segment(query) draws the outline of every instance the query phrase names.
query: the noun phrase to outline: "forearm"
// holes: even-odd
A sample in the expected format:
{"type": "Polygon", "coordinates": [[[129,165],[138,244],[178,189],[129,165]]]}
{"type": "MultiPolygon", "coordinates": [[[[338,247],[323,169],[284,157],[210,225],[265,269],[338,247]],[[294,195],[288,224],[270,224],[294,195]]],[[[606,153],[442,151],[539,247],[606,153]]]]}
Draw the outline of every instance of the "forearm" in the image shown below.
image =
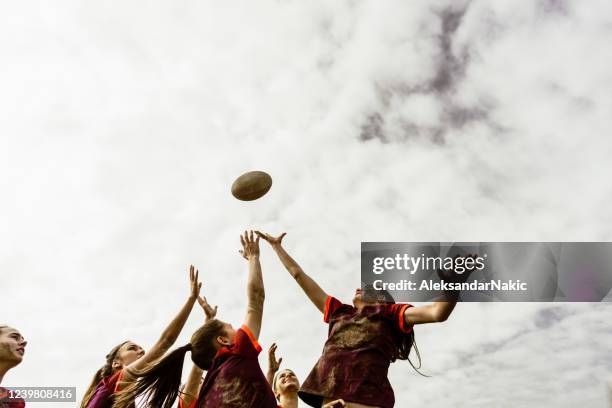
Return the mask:
{"type": "Polygon", "coordinates": [[[202,380],[203,370],[199,368],[195,363],[192,368],[187,381],[180,397],[183,402],[183,407],[189,407],[198,397],[202,380]]]}
{"type": "Polygon", "coordinates": [[[158,342],[161,345],[166,346],[166,350],[163,351],[162,354],[175,342],[184,326],[189,316],[192,309],[197,298],[196,296],[190,296],[179,312],[162,333],[158,342]]]}
{"type": "Polygon", "coordinates": [[[261,325],[263,314],[263,308],[265,296],[261,267],[258,256],[252,255],[249,259],[249,274],[247,288],[247,299],[248,303],[247,307],[247,311],[245,319],[245,325],[249,328],[256,339],[259,338],[259,334],[261,329],[261,325]]]}
{"type": "Polygon", "coordinates": [[[273,380],[276,373],[276,372],[270,369],[268,369],[266,376],[266,378],[271,387],[272,386],[273,380]]]}
{"type": "Polygon", "coordinates": [[[297,262],[279,245],[275,245],[273,248],[281,262],[303,290],[316,307],[323,313],[325,308],[325,303],[327,295],[314,279],[304,272],[297,262]]]}
{"type": "Polygon", "coordinates": [[[165,352],[173,345],[185,324],[188,317],[196,300],[196,296],[190,296],[187,301],[178,314],[166,328],[158,340],[145,355],[126,367],[126,374],[124,377],[124,381],[129,381],[133,379],[131,373],[132,371],[136,372],[145,368],[148,364],[164,355],[165,352]]]}
{"type": "Polygon", "coordinates": [[[291,275],[296,280],[300,275],[305,274],[301,267],[299,265],[285,250],[282,246],[278,245],[274,245],[273,248],[279,259],[283,265],[291,275]]]}
{"type": "Polygon", "coordinates": [[[265,292],[262,273],[260,261],[258,256],[251,256],[249,259],[249,274],[247,284],[247,297],[249,305],[253,305],[262,304],[265,297],[265,292]]]}
{"type": "Polygon", "coordinates": [[[407,308],[404,313],[404,319],[407,324],[417,324],[436,323],[445,321],[452,312],[456,304],[456,301],[442,301],[436,302],[424,306],[412,307],[407,308]]]}

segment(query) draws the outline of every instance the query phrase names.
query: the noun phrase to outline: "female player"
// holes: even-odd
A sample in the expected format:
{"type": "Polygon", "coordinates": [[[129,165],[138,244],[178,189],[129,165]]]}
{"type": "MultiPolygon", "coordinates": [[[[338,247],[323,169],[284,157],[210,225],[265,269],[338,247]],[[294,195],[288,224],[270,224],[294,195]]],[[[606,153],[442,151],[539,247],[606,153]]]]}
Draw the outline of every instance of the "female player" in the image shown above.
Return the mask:
{"type": "Polygon", "coordinates": [[[438,302],[420,307],[386,303],[391,300],[377,298],[378,292],[365,292],[358,288],[355,293],[352,306],[343,304],[335,298],[328,295],[287,253],[281,245],[285,232],[277,238],[257,231],[258,236],[266,240],[271,246],[285,267],[321,313],[325,322],[329,324],[329,333],[322,355],[301,387],[299,397],[310,406],[319,407],[335,399],[342,398],[348,408],[390,408],[394,406],[394,394],[387,377],[389,365],[397,359],[407,359],[413,342],[413,324],[440,322],[446,320],[455,306],[456,301],[438,302]]]}
{"type": "MultiPolygon", "coordinates": [[[[298,408],[298,393],[300,385],[296,375],[291,369],[284,369],[279,372],[280,365],[283,358],[277,360],[275,354],[277,347],[275,342],[269,349],[268,353],[269,359],[269,365],[267,378],[271,385],[273,391],[279,403],[279,408],[298,408]]],[[[341,399],[327,403],[321,408],[335,408],[346,407],[346,403],[341,399]]]]}
{"type": "MultiPolygon", "coordinates": [[[[255,239],[252,231],[244,233],[240,240],[243,248],[240,252],[249,264],[249,273],[247,285],[247,309],[244,324],[236,331],[231,324],[213,318],[207,322],[193,334],[190,342],[170,353],[156,364],[139,373],[139,380],[120,393],[113,408],[128,408],[135,396],[142,395],[145,406],[157,408],[171,408],[178,395],[184,357],[187,351],[191,351],[191,359],[200,369],[208,371],[199,391],[197,400],[182,404],[185,408],[193,406],[211,408],[277,408],[276,401],[268,383],[259,365],[257,357],[261,350],[257,341],[260,332],[265,294],[259,258],[259,238],[255,239]]],[[[186,393],[194,395],[195,375],[192,384],[186,387],[186,393]]]]}
{"type": "Polygon", "coordinates": [[[191,265],[189,270],[190,286],[190,293],[186,302],[178,314],[164,331],[159,339],[147,353],[140,346],[130,341],[126,341],[113,348],[106,356],[106,364],[97,371],[82,400],[81,408],[111,408],[116,393],[136,379],[135,373],[144,368],[149,364],[162,356],[173,345],[185,324],[194,304],[200,293],[201,285],[198,281],[198,271],[191,265]]]}
{"type": "MultiPolygon", "coordinates": [[[[0,385],[4,377],[7,372],[22,362],[25,351],[25,347],[27,343],[19,331],[6,325],[0,325],[0,385]]],[[[8,390],[0,387],[0,407],[13,408],[21,408],[25,407],[25,401],[20,398],[15,398],[11,396],[8,390]]]]}

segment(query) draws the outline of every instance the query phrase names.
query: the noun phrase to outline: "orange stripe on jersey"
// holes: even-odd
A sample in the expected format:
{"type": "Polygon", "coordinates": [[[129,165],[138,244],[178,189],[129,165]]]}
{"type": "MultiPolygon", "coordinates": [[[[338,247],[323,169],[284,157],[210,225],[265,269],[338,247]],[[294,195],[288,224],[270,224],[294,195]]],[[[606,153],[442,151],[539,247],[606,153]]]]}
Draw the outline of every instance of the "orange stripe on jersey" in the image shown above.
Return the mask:
{"type": "Polygon", "coordinates": [[[323,318],[324,322],[328,323],[329,321],[330,303],[331,305],[332,296],[328,295],[325,305],[324,316],[323,318]]]}
{"type": "Polygon", "coordinates": [[[412,326],[407,323],[404,314],[405,316],[405,311],[410,307],[412,307],[412,305],[405,304],[400,307],[400,311],[398,319],[399,319],[399,326],[401,331],[405,333],[410,333],[412,329],[412,326]]]}
{"type": "Polygon", "coordinates": [[[244,324],[241,328],[247,335],[253,345],[255,349],[259,352],[263,349],[262,348],[259,344],[257,340],[252,333],[249,328],[245,325],[244,324]]]}
{"type": "Polygon", "coordinates": [[[114,388],[113,393],[116,393],[120,391],[120,382],[121,382],[124,375],[124,370],[121,370],[119,374],[114,388]]]}
{"type": "Polygon", "coordinates": [[[179,405],[178,403],[179,408],[195,408],[197,401],[197,399],[192,401],[190,405],[189,406],[185,406],[184,403],[183,398],[179,398],[179,405]]]}

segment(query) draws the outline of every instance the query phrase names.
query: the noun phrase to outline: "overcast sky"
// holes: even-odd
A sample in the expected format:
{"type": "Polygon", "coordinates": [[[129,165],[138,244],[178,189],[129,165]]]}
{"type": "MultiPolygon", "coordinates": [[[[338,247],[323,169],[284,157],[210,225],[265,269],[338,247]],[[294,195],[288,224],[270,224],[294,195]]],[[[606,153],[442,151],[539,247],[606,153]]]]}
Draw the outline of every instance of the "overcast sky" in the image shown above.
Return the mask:
{"type": "MultiPolygon", "coordinates": [[[[199,2],[121,1],[87,2],[68,0],[58,3],[20,1],[0,3],[0,236],[0,321],[20,329],[29,342],[23,364],[6,374],[3,386],[78,386],[79,396],[112,347],[128,338],[148,349],[188,296],[187,266],[192,262],[200,268],[204,294],[219,307],[219,317],[238,326],[244,316],[246,264],[238,255],[240,231],[252,227],[275,233],[288,231],[284,246],[326,290],[347,302],[360,281],[360,241],[612,241],[612,190],[608,178],[612,171],[612,2],[607,0],[471,1],[289,1],[199,2]],[[263,199],[243,204],[228,194],[234,177],[253,169],[269,171],[275,183],[263,199]]],[[[606,407],[604,380],[612,375],[612,308],[607,304],[460,304],[446,323],[415,328],[427,378],[418,376],[406,361],[393,364],[390,376],[398,406],[606,407]]],[[[285,367],[294,369],[302,381],[320,354],[327,332],[321,317],[266,246],[261,249],[267,296],[261,342],[265,349],[276,340],[285,367]]],[[[176,346],[185,344],[203,318],[196,308],[176,346]]]]}

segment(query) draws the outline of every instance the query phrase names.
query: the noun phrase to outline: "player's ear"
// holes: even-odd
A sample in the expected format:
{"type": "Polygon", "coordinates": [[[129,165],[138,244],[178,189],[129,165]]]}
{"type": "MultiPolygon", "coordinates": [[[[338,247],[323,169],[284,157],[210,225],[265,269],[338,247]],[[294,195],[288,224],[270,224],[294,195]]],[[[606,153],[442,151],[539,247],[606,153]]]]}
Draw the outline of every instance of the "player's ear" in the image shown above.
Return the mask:
{"type": "Polygon", "coordinates": [[[118,369],[122,368],[122,365],[117,358],[115,358],[112,363],[112,367],[113,371],[118,369]]]}
{"type": "Polygon", "coordinates": [[[228,338],[224,336],[217,336],[216,339],[217,343],[222,346],[227,346],[231,345],[231,344],[228,338]]]}

